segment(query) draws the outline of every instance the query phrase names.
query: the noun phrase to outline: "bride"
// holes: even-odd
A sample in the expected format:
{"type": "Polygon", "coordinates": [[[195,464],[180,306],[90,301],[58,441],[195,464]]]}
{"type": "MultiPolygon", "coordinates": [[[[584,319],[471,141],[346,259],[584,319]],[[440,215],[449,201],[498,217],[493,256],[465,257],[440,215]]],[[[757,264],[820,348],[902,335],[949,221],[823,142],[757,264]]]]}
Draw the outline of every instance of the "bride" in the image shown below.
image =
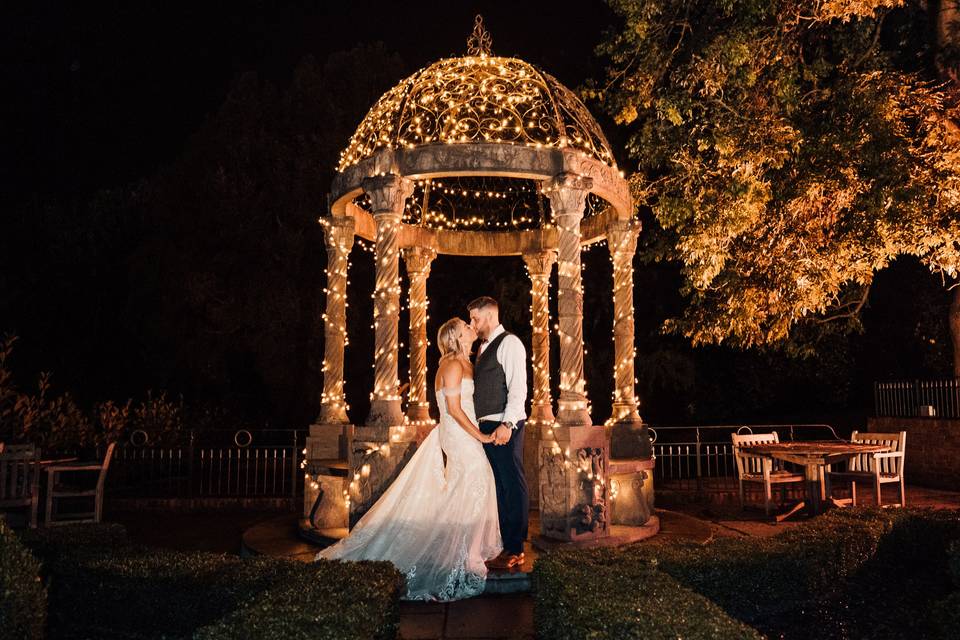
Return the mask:
{"type": "Polygon", "coordinates": [[[482,448],[482,443],[493,442],[493,437],[479,432],[473,402],[474,385],[469,352],[478,335],[469,324],[458,318],[452,318],[439,329],[437,341],[441,354],[435,385],[441,420],[425,439],[394,482],[344,539],[319,553],[316,559],[365,560],[388,560],[406,575],[406,600],[447,601],[479,595],[484,589],[487,572],[485,561],[496,557],[502,549],[493,472],[482,448]]]}

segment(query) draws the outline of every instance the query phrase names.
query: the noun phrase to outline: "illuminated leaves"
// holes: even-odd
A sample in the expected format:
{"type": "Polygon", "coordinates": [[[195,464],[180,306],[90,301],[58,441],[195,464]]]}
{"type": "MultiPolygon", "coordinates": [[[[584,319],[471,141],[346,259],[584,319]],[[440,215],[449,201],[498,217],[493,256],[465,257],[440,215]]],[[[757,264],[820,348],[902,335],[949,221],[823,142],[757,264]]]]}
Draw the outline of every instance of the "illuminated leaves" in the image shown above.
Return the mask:
{"type": "Polygon", "coordinates": [[[606,85],[589,88],[619,123],[631,126],[627,149],[638,165],[630,184],[636,201],[650,208],[660,227],[646,248],[649,259],[677,259],[682,267],[689,304],[684,316],[670,321],[667,328],[684,334],[695,343],[732,342],[746,347],[785,340],[799,322],[817,322],[825,318],[856,318],[875,273],[901,254],[915,255],[947,280],[960,274],[960,146],[956,114],[937,87],[918,74],[897,68],[897,52],[884,52],[879,32],[884,12],[901,4],[898,0],[804,2],[796,1],[621,0],[611,3],[626,23],[598,49],[609,61],[606,85]]]}

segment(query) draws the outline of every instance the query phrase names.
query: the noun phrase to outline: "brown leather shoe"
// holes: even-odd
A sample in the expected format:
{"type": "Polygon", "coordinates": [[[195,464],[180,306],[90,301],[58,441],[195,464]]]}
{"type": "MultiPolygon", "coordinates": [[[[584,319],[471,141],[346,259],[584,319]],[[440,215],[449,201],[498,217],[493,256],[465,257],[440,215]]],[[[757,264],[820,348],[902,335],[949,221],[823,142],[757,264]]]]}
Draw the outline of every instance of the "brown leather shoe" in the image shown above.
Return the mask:
{"type": "Polygon", "coordinates": [[[503,552],[494,558],[485,562],[488,569],[493,570],[506,570],[510,568],[510,554],[503,552]]]}
{"type": "Polygon", "coordinates": [[[525,556],[523,552],[517,554],[512,554],[508,556],[508,567],[518,567],[522,565],[525,560],[525,556]]]}

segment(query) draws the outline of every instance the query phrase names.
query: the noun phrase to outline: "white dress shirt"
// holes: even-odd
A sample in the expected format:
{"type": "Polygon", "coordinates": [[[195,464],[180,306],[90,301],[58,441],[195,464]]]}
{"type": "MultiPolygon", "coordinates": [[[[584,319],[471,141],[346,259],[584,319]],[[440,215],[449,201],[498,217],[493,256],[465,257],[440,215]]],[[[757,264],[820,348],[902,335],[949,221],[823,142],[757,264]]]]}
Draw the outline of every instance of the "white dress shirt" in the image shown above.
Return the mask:
{"type": "MultiPolygon", "coordinates": [[[[502,413],[492,414],[481,417],[479,421],[511,422],[515,425],[521,421],[526,419],[525,404],[528,392],[526,369],[526,353],[524,345],[517,336],[510,334],[503,339],[498,346],[496,356],[498,362],[504,370],[507,389],[507,401],[505,409],[502,413]]],[[[506,331],[502,325],[497,326],[480,346],[478,354],[478,359],[488,344],[506,331]]]]}

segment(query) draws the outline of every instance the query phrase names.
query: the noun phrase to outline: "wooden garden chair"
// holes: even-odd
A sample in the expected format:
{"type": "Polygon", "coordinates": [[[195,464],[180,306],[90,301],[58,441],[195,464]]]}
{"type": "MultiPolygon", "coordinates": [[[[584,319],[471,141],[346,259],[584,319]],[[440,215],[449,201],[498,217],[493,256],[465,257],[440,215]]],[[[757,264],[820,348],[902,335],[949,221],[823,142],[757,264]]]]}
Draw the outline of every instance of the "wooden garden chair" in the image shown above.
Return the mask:
{"type": "Polygon", "coordinates": [[[104,488],[106,476],[116,443],[109,443],[103,461],[99,463],[85,464],[73,463],[69,464],[53,465],[47,468],[48,479],[45,520],[48,526],[84,522],[100,523],[101,519],[104,488]],[[57,512],[56,503],[59,499],[93,498],[93,511],[87,512],[69,512],[63,515],[57,512]],[[98,474],[95,488],[88,488],[63,483],[61,479],[61,473],[84,473],[94,472],[98,474]],[[57,516],[66,516],[59,520],[57,516]]]}
{"type": "Polygon", "coordinates": [[[858,455],[850,460],[845,471],[834,472],[828,469],[827,477],[832,482],[849,482],[851,486],[851,495],[849,499],[833,500],[840,504],[857,504],[857,482],[873,483],[877,506],[882,506],[881,495],[882,484],[899,483],[900,495],[900,504],[884,505],[905,507],[904,463],[906,431],[895,433],[861,433],[854,430],[851,435],[851,442],[889,446],[891,451],[883,453],[866,453],[858,455]]]}
{"type": "MultiPolygon", "coordinates": [[[[805,478],[803,473],[795,472],[784,468],[783,463],[766,456],[745,453],[740,450],[741,447],[774,443],[779,443],[779,438],[776,432],[764,434],[731,434],[738,474],[740,506],[743,510],[745,501],[745,490],[744,483],[754,483],[763,484],[765,501],[764,507],[766,516],[770,515],[772,500],[772,485],[779,485],[784,491],[788,483],[803,483],[805,478]]],[[[786,514],[779,519],[790,514],[786,514]]]]}
{"type": "Polygon", "coordinates": [[[0,453],[0,509],[5,509],[11,507],[29,507],[29,526],[33,528],[37,527],[40,470],[39,461],[39,449],[33,445],[6,445],[0,453]]]}

